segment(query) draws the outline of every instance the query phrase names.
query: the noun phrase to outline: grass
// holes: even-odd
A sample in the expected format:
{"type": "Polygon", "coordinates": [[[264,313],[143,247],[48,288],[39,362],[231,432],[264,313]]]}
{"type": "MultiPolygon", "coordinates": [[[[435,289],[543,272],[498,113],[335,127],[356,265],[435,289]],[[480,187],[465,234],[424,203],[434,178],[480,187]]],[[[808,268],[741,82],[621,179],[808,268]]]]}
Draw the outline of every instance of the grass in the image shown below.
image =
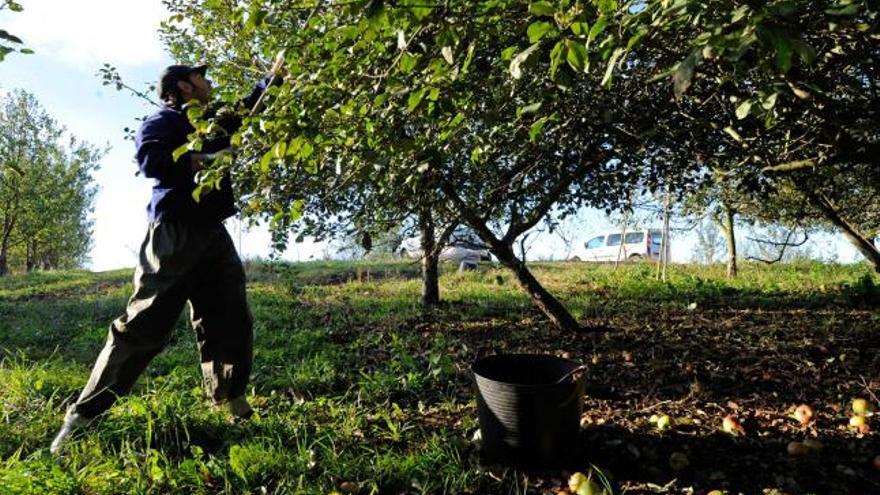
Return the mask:
{"type": "Polygon", "coordinates": [[[553,331],[505,271],[488,265],[462,275],[447,267],[441,278],[442,307],[425,313],[418,304],[418,268],[408,261],[248,264],[249,297],[256,324],[255,365],[249,397],[259,413],[251,421],[235,423],[202,398],[194,339],[183,317],[168,348],[155,359],[131,395],[123,398],[73,443],[66,457],[57,462],[46,449],[67,407],[84,384],[111,322],[123,309],[130,290],[130,272],[50,272],[0,278],[0,494],[331,493],[555,493],[572,471],[529,472],[482,464],[472,437],[478,428],[468,370],[477,348],[563,354],[591,364],[582,430],[585,455],[574,468],[587,472],[591,464],[612,477],[618,493],[700,493],[713,489],[747,493],[880,493],[880,477],[870,462],[880,451],[876,433],[856,434],[846,427],[849,400],[858,396],[875,401],[880,382],[880,280],[863,265],[794,264],[768,267],[746,263],[738,280],[725,280],[722,266],[673,266],[667,282],[656,281],[652,264],[609,266],[574,263],[535,264],[536,276],[586,324],[604,324],[613,330],[602,335],[566,335],[553,331]],[[787,441],[815,437],[826,445],[822,453],[800,460],[786,456],[787,441]],[[718,432],[721,416],[735,412],[745,424],[747,436],[735,438],[718,432]],[[814,425],[802,428],[789,418],[792,406],[811,403],[818,418],[814,425]],[[653,430],[647,417],[661,412],[675,418],[671,432],[653,430]],[[667,462],[673,452],[685,453],[691,466],[676,473],[667,462]]]}

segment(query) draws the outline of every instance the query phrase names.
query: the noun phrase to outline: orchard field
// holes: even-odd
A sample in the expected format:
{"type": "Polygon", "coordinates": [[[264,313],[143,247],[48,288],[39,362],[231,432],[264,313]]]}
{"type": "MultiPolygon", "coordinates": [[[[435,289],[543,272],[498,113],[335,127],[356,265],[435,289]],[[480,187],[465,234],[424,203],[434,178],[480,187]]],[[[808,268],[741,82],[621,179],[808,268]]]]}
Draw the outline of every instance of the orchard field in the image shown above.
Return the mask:
{"type": "Polygon", "coordinates": [[[867,432],[849,428],[852,399],[863,398],[877,406],[880,377],[880,281],[865,265],[796,264],[743,266],[738,280],[724,279],[723,267],[672,266],[668,282],[655,281],[653,264],[602,266],[578,263],[535,263],[535,275],[586,325],[608,327],[600,334],[564,334],[547,323],[506,271],[487,265],[461,275],[447,268],[441,278],[442,306],[426,313],[417,302],[421,285],[416,264],[390,262],[249,264],[249,296],[256,323],[256,359],[249,398],[259,413],[250,421],[234,423],[202,399],[194,339],[184,318],[167,350],[154,361],[134,391],[73,443],[63,460],[54,460],[47,447],[66,407],[84,384],[110,322],[122,309],[130,290],[130,272],[49,272],[0,278],[0,494],[226,493],[405,493],[535,494],[558,493],[574,470],[587,471],[592,464],[611,477],[614,493],[664,493],[869,494],[880,493],[880,467],[873,465],[880,450],[880,420],[869,415],[867,432]],[[567,355],[590,364],[581,433],[585,454],[569,471],[526,472],[481,463],[474,437],[478,427],[468,367],[481,346],[496,352],[524,351],[567,355]],[[789,442],[816,439],[823,445],[794,456],[786,452],[789,442]],[[791,416],[800,403],[812,407],[815,420],[804,427],[791,416]],[[737,416],[745,433],[735,436],[721,430],[723,416],[737,416]],[[669,416],[671,426],[662,431],[649,421],[652,415],[669,416]]]}

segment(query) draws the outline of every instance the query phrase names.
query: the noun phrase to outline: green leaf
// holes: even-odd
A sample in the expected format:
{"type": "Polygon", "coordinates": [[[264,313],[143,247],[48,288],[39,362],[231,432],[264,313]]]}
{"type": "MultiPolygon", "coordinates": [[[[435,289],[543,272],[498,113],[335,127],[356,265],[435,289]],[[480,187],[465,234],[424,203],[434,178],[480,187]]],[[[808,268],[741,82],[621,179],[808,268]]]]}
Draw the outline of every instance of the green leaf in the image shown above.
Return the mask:
{"type": "Polygon", "coordinates": [[[615,0],[594,0],[594,4],[598,7],[599,11],[604,14],[608,13],[612,13],[619,8],[618,2],[615,0]]]}
{"type": "Polygon", "coordinates": [[[20,44],[24,42],[18,37],[6,31],[7,30],[0,29],[0,39],[4,39],[10,42],[18,44],[20,44]]]}
{"type": "Polygon", "coordinates": [[[520,116],[535,113],[541,108],[542,102],[539,101],[525,106],[518,109],[518,116],[520,116]]]}
{"type": "Polygon", "coordinates": [[[777,67],[783,74],[788,72],[791,68],[792,64],[792,56],[794,51],[791,39],[781,33],[777,33],[773,38],[773,43],[776,54],[776,63],[777,67]]]}
{"type": "Polygon", "coordinates": [[[531,45],[531,46],[522,52],[517,55],[511,62],[509,70],[511,74],[515,79],[519,79],[522,75],[521,66],[538,47],[540,42],[531,45]]]}
{"type": "Polygon", "coordinates": [[[536,120],[532,125],[529,130],[529,140],[534,144],[541,135],[544,126],[549,117],[545,116],[536,120]]]}
{"type": "Polygon", "coordinates": [[[301,199],[295,199],[291,205],[291,209],[289,215],[291,220],[294,221],[298,220],[302,217],[304,210],[305,202],[301,199]]]}
{"type": "Polygon", "coordinates": [[[556,10],[549,1],[537,1],[530,4],[529,9],[530,13],[537,16],[552,16],[555,14],[556,10]]]}
{"type": "Polygon", "coordinates": [[[835,7],[826,9],[826,13],[832,16],[840,16],[845,17],[854,16],[860,13],[861,7],[858,3],[852,3],[852,4],[835,7]]]}
{"type": "Polygon", "coordinates": [[[590,27],[587,21],[576,21],[571,24],[570,28],[573,34],[579,37],[582,37],[588,35],[590,27]]]}
{"type": "Polygon", "coordinates": [[[292,157],[297,160],[304,160],[310,157],[314,150],[313,146],[309,140],[302,136],[298,136],[289,143],[286,149],[286,155],[292,157]]]}
{"type": "Polygon", "coordinates": [[[274,148],[272,148],[263,155],[260,161],[260,168],[261,172],[266,173],[269,171],[271,163],[275,158],[274,153],[274,148]]]}
{"type": "Polygon", "coordinates": [[[554,29],[553,25],[549,22],[545,21],[538,21],[533,23],[528,27],[527,32],[530,42],[533,43],[540,41],[546,35],[554,29]]]}
{"type": "Polygon", "coordinates": [[[747,5],[743,5],[734,10],[731,20],[732,25],[733,24],[738,22],[746,17],[750,11],[750,7],[747,5]]]}
{"type": "Polygon", "coordinates": [[[735,112],[736,116],[739,120],[743,120],[750,114],[753,103],[751,100],[747,100],[741,104],[737,107],[735,112]]]}
{"type": "Polygon", "coordinates": [[[604,31],[608,24],[608,19],[604,16],[600,16],[589,32],[588,39],[589,43],[593,41],[604,31]]]}
{"type": "Polygon", "coordinates": [[[18,51],[23,54],[33,54],[35,53],[33,49],[28,48],[24,48],[18,51]]]}
{"type": "Polygon", "coordinates": [[[793,49],[804,65],[812,65],[817,57],[816,50],[811,45],[801,40],[794,40],[792,44],[793,49]]]}
{"type": "Polygon", "coordinates": [[[618,47],[614,51],[609,59],[604,76],[600,84],[602,86],[609,86],[612,80],[615,67],[621,57],[625,52],[624,48],[618,47]]]}
{"type": "Polygon", "coordinates": [[[172,157],[174,162],[179,161],[182,155],[190,151],[190,143],[187,142],[175,149],[172,153],[172,157]]]}
{"type": "Polygon", "coordinates": [[[416,67],[419,57],[406,52],[401,56],[399,64],[400,71],[403,73],[409,73],[416,67]]]}
{"type": "Polygon", "coordinates": [[[776,92],[762,99],[761,103],[762,107],[766,110],[772,110],[775,106],[777,102],[779,94],[780,93],[776,92]]]}
{"type": "Polygon", "coordinates": [[[475,46],[473,42],[469,46],[467,54],[465,60],[462,64],[461,69],[461,73],[466,73],[473,59],[474,54],[475,50],[475,46]]]}
{"type": "Polygon", "coordinates": [[[407,103],[407,107],[409,112],[413,112],[419,105],[424,98],[426,93],[426,88],[422,88],[417,90],[410,93],[407,103]]]}
{"type": "Polygon", "coordinates": [[[639,30],[635,35],[631,36],[626,45],[626,50],[630,50],[648,33],[648,29],[642,28],[644,29],[639,30]]]}
{"type": "Polygon", "coordinates": [[[695,70],[701,55],[701,49],[693,52],[684,60],[678,64],[673,74],[674,93],[677,99],[680,99],[691,85],[695,70]]]}
{"type": "Polygon", "coordinates": [[[566,52],[565,45],[565,40],[561,40],[556,43],[550,54],[551,62],[549,76],[551,80],[556,80],[556,74],[559,66],[563,57],[564,50],[566,52]]]}
{"type": "Polygon", "coordinates": [[[433,9],[432,2],[427,2],[424,0],[398,0],[398,5],[407,8],[407,11],[412,13],[418,20],[422,20],[429,15],[433,9]]]}
{"type": "Polygon", "coordinates": [[[566,43],[567,49],[567,61],[570,67],[577,73],[581,73],[586,71],[588,60],[588,54],[585,45],[579,42],[570,40],[566,43]]]}

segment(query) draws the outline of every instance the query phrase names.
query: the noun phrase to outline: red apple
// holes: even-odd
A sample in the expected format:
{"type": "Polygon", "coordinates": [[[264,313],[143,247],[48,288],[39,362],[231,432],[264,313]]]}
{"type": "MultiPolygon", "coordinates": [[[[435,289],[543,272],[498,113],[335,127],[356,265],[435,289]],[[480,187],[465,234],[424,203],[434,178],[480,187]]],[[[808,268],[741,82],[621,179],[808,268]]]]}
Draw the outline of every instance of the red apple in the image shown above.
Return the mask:
{"type": "Polygon", "coordinates": [[[736,417],[732,415],[728,415],[723,418],[722,425],[722,429],[727,433],[738,435],[745,434],[745,430],[736,417]]]}

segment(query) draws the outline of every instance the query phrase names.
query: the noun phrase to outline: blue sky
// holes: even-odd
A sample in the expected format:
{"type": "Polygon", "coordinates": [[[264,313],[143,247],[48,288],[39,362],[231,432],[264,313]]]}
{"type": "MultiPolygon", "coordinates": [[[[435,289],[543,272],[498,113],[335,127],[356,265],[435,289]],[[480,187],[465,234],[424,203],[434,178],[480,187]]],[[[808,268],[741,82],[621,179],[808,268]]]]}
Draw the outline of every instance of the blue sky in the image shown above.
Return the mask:
{"type": "MultiPolygon", "coordinates": [[[[130,95],[102,85],[96,73],[105,62],[115,65],[127,83],[138,88],[155,79],[162,68],[172,62],[162,48],[157,31],[165,12],[160,0],[20,0],[25,10],[19,15],[0,10],[0,26],[25,40],[27,46],[37,51],[34,55],[10,55],[0,65],[0,91],[22,88],[34,94],[47,111],[79,138],[97,145],[108,145],[110,149],[94,179],[99,186],[94,215],[94,239],[89,268],[99,270],[132,267],[147,226],[145,209],[150,193],[151,181],[134,175],[136,167],[132,160],[134,150],[131,141],[124,140],[123,128],[137,126],[136,118],[153,111],[148,104],[130,95]]],[[[248,233],[234,220],[226,224],[238,244],[243,258],[266,257],[269,253],[269,236],[262,228],[248,233]]],[[[820,236],[811,241],[813,252],[825,255],[836,253],[841,262],[858,259],[853,249],[838,237],[820,236]]],[[[577,229],[577,242],[581,244],[595,232],[615,228],[609,220],[597,212],[585,212],[577,229]]],[[[559,258],[565,250],[557,236],[538,236],[529,258],[559,258]]],[[[691,255],[694,235],[680,234],[671,243],[674,261],[687,261],[691,255]]],[[[322,256],[325,248],[308,243],[292,246],[283,258],[299,260],[322,256]]]]}

